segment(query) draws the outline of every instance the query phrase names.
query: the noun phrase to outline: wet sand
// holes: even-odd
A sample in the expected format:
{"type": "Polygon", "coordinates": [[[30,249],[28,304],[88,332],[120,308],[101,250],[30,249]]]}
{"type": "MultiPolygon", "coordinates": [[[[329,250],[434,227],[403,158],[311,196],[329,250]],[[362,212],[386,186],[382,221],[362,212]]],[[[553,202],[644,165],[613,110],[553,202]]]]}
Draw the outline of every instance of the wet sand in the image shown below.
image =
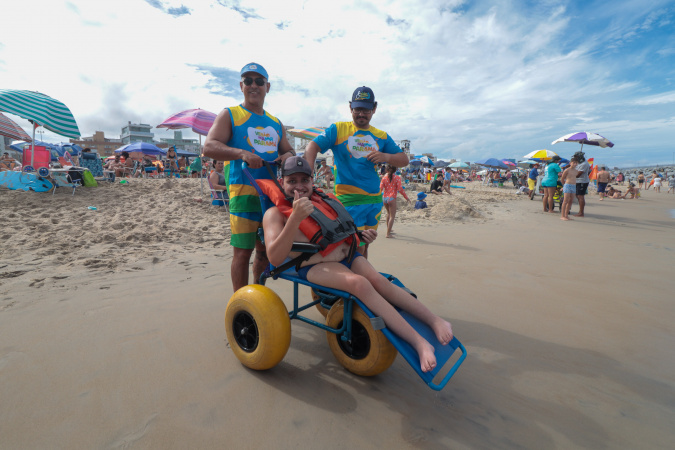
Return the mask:
{"type": "MultiPolygon", "coordinates": [[[[669,448],[675,438],[675,350],[672,264],[675,248],[674,196],[647,191],[639,201],[588,198],[587,217],[563,223],[558,215],[541,213],[541,203],[514,196],[511,190],[472,187],[453,198],[428,198],[429,212],[401,210],[395,239],[379,239],[371,249],[371,261],[379,270],[396,275],[436,313],[450,320],[470,355],[443,392],[429,390],[400,356],[388,371],[374,378],[362,378],[345,371],[330,353],[324,332],[293,320],[291,346],[284,360],[272,370],[257,373],[243,367],[228,347],[222,318],[231,293],[227,217],[200,195],[197,180],[143,181],[117,185],[54,195],[0,191],[6,209],[1,224],[3,244],[0,260],[0,436],[3,448],[308,448],[669,448]],[[452,202],[470,205],[463,214],[452,202]]],[[[293,295],[290,283],[275,280],[268,284],[289,305],[293,295]]]]}

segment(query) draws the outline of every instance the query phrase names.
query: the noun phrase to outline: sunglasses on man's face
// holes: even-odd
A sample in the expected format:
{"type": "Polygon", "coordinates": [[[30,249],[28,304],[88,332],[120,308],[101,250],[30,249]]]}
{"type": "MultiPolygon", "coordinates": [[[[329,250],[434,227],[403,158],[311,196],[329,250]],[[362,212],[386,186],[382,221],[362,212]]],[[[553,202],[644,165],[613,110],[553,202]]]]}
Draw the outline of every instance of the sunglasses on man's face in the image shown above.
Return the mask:
{"type": "Polygon", "coordinates": [[[254,81],[257,86],[262,86],[266,83],[264,78],[256,78],[254,79],[250,77],[245,77],[243,80],[244,85],[249,86],[250,86],[254,83],[254,81]]]}

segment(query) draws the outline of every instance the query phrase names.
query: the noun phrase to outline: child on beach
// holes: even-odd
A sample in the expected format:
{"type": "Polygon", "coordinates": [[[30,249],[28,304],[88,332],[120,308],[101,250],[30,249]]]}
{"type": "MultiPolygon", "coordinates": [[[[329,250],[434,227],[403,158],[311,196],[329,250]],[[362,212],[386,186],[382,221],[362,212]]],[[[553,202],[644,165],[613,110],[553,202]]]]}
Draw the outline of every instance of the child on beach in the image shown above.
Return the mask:
{"type": "MultiPolygon", "coordinates": [[[[388,281],[357,251],[350,260],[350,245],[344,240],[328,254],[316,253],[303,263],[298,271],[298,275],[313,283],[332,288],[345,290],[356,296],[377,315],[381,317],[388,328],[410,344],[418,353],[422,372],[432,371],[437,364],[433,346],[416,331],[397,311],[394,306],[405,310],[429,326],[433,331],[437,340],[443,345],[447,345],[453,337],[451,324],[443,319],[435,315],[412,295],[388,281]]],[[[291,253],[293,242],[310,242],[300,228],[300,224],[309,217],[315,207],[310,198],[313,192],[312,167],[303,157],[294,156],[285,160],[283,165],[281,186],[286,196],[293,198],[292,211],[287,217],[278,207],[268,208],[263,217],[263,226],[267,253],[270,263],[276,266],[280,266],[291,253]]],[[[370,244],[377,236],[375,229],[367,229],[361,232],[361,239],[370,244]]]]}
{"type": "Polygon", "coordinates": [[[576,156],[571,158],[569,167],[562,172],[561,179],[563,183],[563,192],[564,196],[563,203],[561,207],[561,220],[567,221],[572,219],[568,218],[574,197],[576,194],[576,181],[579,171],[575,169],[579,162],[576,156]]]}
{"type": "Polygon", "coordinates": [[[427,208],[427,203],[423,200],[428,196],[423,192],[419,192],[417,195],[417,200],[414,207],[416,209],[422,209],[427,208]]]}
{"type": "Polygon", "coordinates": [[[669,184],[669,188],[667,192],[667,193],[671,193],[675,194],[675,175],[671,175],[671,176],[668,182],[669,184]]]}

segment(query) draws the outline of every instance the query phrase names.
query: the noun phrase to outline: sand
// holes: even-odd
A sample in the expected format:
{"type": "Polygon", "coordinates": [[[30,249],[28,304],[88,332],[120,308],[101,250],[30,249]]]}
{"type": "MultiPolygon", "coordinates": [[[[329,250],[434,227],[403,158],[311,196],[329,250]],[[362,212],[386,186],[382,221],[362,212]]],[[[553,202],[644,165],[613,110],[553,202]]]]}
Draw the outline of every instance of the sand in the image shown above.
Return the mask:
{"type": "MultiPolygon", "coordinates": [[[[3,208],[0,235],[0,448],[19,448],[671,448],[675,433],[675,353],[672,262],[675,248],[674,219],[675,195],[647,191],[639,201],[588,198],[587,217],[563,223],[557,214],[541,213],[541,203],[514,194],[512,189],[471,186],[451,197],[427,198],[430,209],[416,212],[400,198],[395,240],[381,238],[371,246],[371,262],[382,271],[395,274],[435,312],[453,322],[455,333],[468,349],[468,359],[441,393],[428,389],[400,356],[387,372],[372,378],[360,378],[342,369],[329,351],[324,332],[293,320],[291,348],[283,361],[271,371],[255,372],[242,367],[228,347],[222,318],[231,293],[228,216],[200,194],[198,180],[133,180],[129,183],[81,189],[73,196],[61,188],[56,195],[0,191],[3,208]]],[[[290,283],[275,280],[268,284],[289,305],[293,295],[290,283]]]]}

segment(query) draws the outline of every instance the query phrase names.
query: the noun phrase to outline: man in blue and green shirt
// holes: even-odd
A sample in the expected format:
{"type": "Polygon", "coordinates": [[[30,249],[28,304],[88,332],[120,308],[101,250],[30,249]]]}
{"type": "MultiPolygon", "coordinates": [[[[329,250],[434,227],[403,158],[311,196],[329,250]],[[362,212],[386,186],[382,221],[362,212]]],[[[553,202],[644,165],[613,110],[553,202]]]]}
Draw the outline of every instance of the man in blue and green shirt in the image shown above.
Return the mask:
{"type": "Polygon", "coordinates": [[[263,161],[274,161],[281,162],[295,153],[287,139],[282,123],[276,118],[263,109],[265,97],[271,88],[267,72],[260,64],[250,63],[242,68],[240,85],[245,101],[240,105],[224,109],[217,117],[207,136],[204,147],[204,155],[213,159],[226,161],[225,178],[228,187],[231,234],[230,242],[233,247],[233,257],[231,265],[231,275],[234,291],[249,284],[249,263],[254,247],[256,252],[253,264],[254,283],[257,283],[268,262],[264,247],[257,238],[257,229],[261,226],[262,215],[259,197],[248,179],[241,170],[244,161],[255,179],[271,179],[270,175],[263,165],[263,161]]]}
{"type": "MultiPolygon", "coordinates": [[[[352,216],[359,230],[370,229],[377,229],[383,205],[377,166],[380,162],[403,168],[408,164],[408,157],[387,133],[370,125],[371,120],[378,107],[372,89],[362,86],[354,91],[350,105],[352,122],[338,122],[333,124],[306,146],[305,158],[313,168],[317,154],[332,150],[336,168],[334,193],[352,216]]],[[[367,257],[367,244],[362,252],[367,257]]]]}

